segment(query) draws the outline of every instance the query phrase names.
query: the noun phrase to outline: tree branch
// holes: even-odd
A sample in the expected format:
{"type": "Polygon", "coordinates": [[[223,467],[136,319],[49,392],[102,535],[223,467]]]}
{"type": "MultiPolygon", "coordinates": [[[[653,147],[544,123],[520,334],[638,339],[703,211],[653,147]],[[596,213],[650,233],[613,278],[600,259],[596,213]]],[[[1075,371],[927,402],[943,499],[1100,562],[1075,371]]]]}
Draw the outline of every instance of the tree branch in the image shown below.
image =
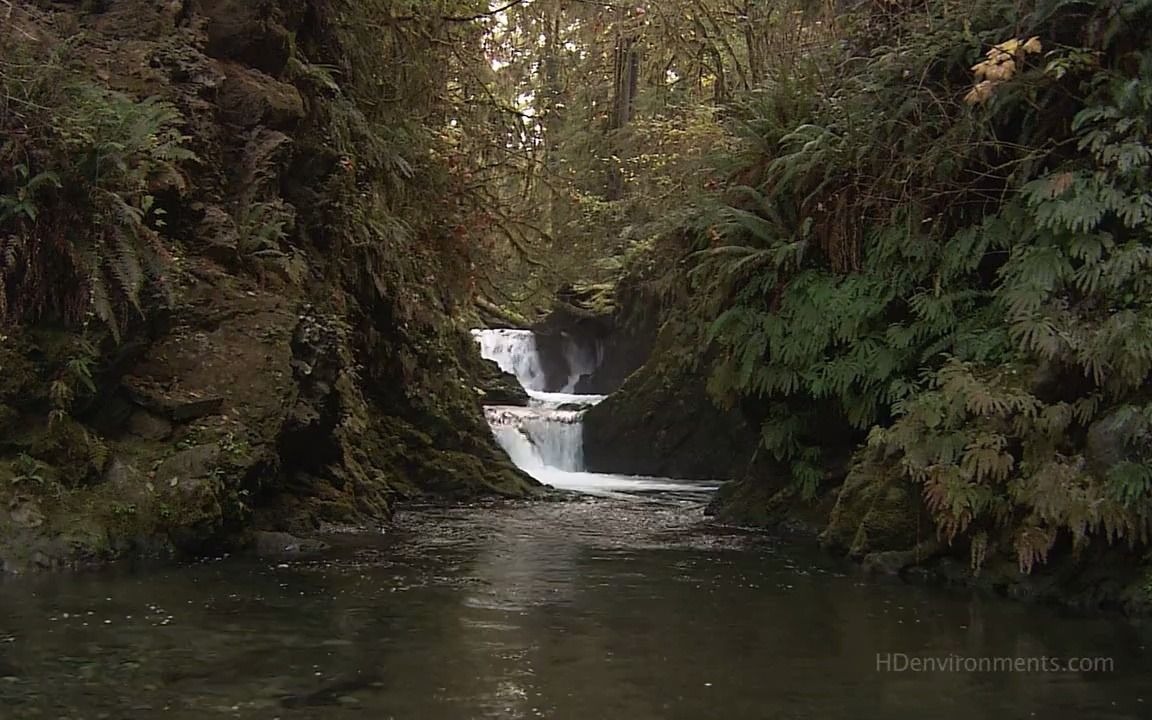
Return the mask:
{"type": "MultiPolygon", "coordinates": [[[[519,5],[529,2],[529,0],[512,0],[512,1],[498,8],[468,16],[440,16],[437,18],[445,22],[458,23],[468,23],[497,15],[519,5]]],[[[401,22],[410,22],[422,19],[425,16],[415,15],[394,17],[393,20],[401,22]]]]}

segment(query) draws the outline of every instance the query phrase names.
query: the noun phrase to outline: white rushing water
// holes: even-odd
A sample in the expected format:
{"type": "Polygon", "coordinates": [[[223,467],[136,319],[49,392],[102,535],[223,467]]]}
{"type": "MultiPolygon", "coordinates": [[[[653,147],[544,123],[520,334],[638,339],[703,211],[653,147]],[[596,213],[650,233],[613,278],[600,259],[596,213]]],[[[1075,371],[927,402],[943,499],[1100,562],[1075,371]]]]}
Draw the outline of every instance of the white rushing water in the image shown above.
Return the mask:
{"type": "Polygon", "coordinates": [[[534,333],[526,330],[500,329],[472,330],[472,335],[480,345],[482,358],[496,362],[504,372],[514,375],[527,391],[543,391],[546,385],[546,378],[539,360],[534,333]]]}
{"type": "Polygon", "coordinates": [[[517,466],[542,483],[558,488],[598,495],[617,496],[631,492],[658,491],[711,491],[715,486],[681,482],[663,478],[651,478],[586,472],[583,455],[582,415],[586,409],[605,399],[604,395],[577,394],[572,392],[581,377],[594,372],[600,360],[597,353],[584,352],[568,337],[562,344],[570,374],[561,392],[548,392],[542,389],[547,385],[534,334],[530,330],[472,330],[484,358],[496,362],[502,370],[514,375],[532,399],[529,407],[489,406],[485,408],[486,417],[497,441],[517,466]]]}
{"type": "Polygon", "coordinates": [[[573,393],[578,383],[583,376],[593,374],[602,361],[602,349],[598,343],[594,349],[589,349],[580,345],[572,338],[566,335],[562,339],[563,352],[569,368],[569,378],[562,391],[569,394],[573,393]]]}
{"type": "Polygon", "coordinates": [[[553,468],[565,471],[580,471],[584,469],[582,445],[582,428],[579,411],[561,410],[545,406],[523,408],[506,406],[486,407],[486,414],[489,424],[501,445],[517,465],[524,469],[536,469],[553,468]]]}

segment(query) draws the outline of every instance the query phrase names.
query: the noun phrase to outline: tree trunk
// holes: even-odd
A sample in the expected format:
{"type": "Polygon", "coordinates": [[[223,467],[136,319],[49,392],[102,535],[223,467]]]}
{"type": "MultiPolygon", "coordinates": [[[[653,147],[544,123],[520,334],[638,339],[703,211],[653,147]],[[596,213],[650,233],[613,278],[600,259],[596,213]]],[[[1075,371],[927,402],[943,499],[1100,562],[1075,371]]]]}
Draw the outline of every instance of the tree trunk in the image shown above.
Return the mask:
{"type": "Polygon", "coordinates": [[[622,199],[624,192],[624,179],[620,157],[622,153],[622,132],[633,119],[635,111],[635,100],[638,89],[639,73],[639,54],[636,48],[636,39],[632,36],[621,36],[617,42],[615,53],[615,87],[612,112],[609,129],[610,135],[610,146],[613,150],[613,155],[610,161],[606,199],[610,201],[622,199]]]}
{"type": "Polygon", "coordinates": [[[554,239],[566,219],[564,214],[567,204],[558,200],[555,185],[561,172],[559,147],[564,121],[562,108],[565,104],[563,95],[564,91],[561,74],[561,60],[559,55],[562,44],[560,12],[556,10],[554,16],[544,18],[544,54],[542,65],[544,91],[543,114],[543,162],[546,179],[545,190],[548,207],[547,230],[554,239]]]}

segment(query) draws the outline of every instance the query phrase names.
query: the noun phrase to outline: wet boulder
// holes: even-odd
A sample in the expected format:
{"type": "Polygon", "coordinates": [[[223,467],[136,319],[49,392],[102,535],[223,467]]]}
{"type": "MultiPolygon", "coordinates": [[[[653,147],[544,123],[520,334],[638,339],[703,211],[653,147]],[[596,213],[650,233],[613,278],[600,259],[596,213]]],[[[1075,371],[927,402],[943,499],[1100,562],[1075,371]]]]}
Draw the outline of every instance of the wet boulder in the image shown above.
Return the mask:
{"type": "Polygon", "coordinates": [[[482,405],[499,405],[528,406],[530,399],[529,395],[513,375],[503,372],[495,362],[484,360],[477,382],[476,390],[478,394],[482,405]]]}
{"type": "Polygon", "coordinates": [[[903,551],[918,545],[922,531],[931,534],[931,523],[922,522],[920,497],[914,486],[894,473],[881,477],[863,473],[850,474],[840,489],[827,526],[821,536],[822,544],[832,550],[857,558],[888,551],[903,551]]]}

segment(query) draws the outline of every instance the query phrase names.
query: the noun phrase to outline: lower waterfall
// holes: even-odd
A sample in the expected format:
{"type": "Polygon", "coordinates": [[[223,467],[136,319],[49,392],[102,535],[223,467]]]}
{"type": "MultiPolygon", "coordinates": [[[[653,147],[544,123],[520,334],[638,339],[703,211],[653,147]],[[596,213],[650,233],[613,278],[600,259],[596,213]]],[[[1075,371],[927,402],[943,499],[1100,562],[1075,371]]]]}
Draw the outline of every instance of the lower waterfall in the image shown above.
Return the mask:
{"type": "Polygon", "coordinates": [[[547,408],[542,401],[539,408],[523,408],[496,406],[486,408],[486,417],[498,441],[517,465],[523,468],[553,468],[564,471],[575,472],[584,471],[580,412],[547,408]]]}

